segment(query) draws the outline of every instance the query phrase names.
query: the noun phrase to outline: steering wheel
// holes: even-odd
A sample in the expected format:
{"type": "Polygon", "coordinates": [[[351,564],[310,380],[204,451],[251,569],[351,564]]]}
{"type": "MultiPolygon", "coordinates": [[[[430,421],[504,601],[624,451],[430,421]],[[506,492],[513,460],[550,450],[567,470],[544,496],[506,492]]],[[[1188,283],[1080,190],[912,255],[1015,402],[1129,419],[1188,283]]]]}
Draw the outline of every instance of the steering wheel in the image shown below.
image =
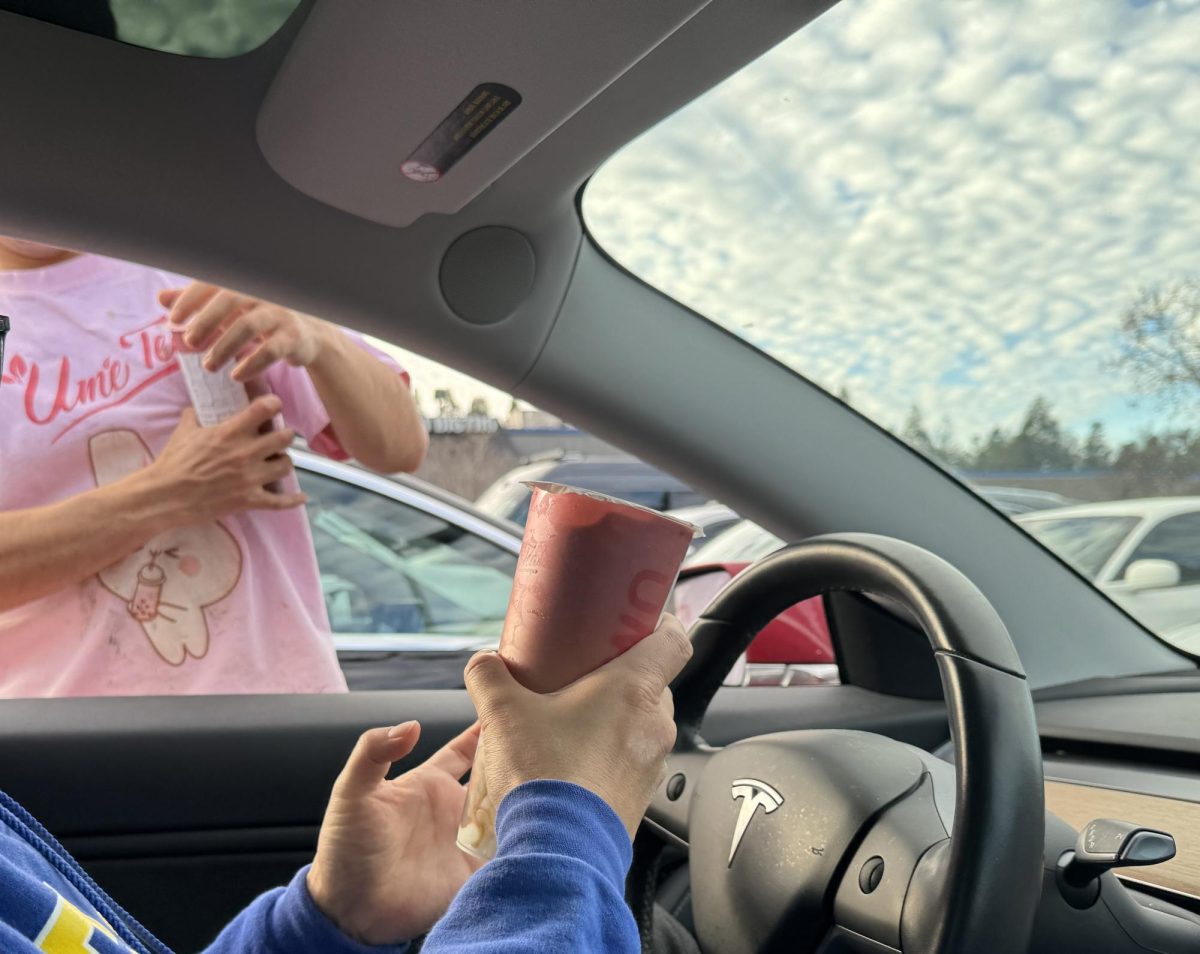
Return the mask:
{"type": "MultiPolygon", "coordinates": [[[[983,954],[1026,951],[1042,886],[1044,807],[1041,755],[1030,693],[1013,643],[994,608],[967,578],[944,560],[912,544],[876,535],[849,533],[813,538],[769,555],[735,578],[712,602],[691,630],[695,655],[673,685],[678,735],[665,778],[645,817],[657,852],[668,841],[687,848],[696,938],[706,954],[909,951],[924,954],[983,954]],[[893,600],[911,612],[930,640],[939,666],[956,758],[955,768],[912,746],[871,733],[834,730],[797,731],[758,736],[716,750],[698,734],[705,713],[728,670],[764,625],[794,603],[831,590],[855,591],[893,600]]],[[[651,945],[655,865],[642,858],[631,873],[630,890],[645,946],[651,945]]]]}

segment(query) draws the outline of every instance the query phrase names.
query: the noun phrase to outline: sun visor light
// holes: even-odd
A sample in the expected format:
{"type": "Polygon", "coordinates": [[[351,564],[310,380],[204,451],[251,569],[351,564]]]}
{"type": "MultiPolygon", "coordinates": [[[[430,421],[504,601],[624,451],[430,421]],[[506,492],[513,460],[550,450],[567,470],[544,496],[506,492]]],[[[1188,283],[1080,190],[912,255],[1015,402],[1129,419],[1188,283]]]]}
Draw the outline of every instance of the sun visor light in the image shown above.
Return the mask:
{"type": "Polygon", "coordinates": [[[394,0],[319,1],[309,14],[272,85],[259,116],[257,138],[268,163],[293,187],[331,206],[386,225],[407,226],[426,213],[453,213],[462,208],[572,115],[707,4],[708,0],[443,0],[434,3],[394,0]]]}

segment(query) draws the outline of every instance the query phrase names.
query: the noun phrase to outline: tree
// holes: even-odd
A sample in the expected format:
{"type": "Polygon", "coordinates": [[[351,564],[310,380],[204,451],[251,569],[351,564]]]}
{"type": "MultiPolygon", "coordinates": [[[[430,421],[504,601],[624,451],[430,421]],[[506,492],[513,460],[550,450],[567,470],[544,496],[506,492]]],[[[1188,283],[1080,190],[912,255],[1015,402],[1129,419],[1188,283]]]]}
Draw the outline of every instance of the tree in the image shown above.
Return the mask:
{"type": "Polygon", "coordinates": [[[976,441],[976,451],[972,469],[984,471],[1005,471],[1017,469],[1014,465],[1012,451],[1012,440],[1000,427],[994,427],[984,442],[976,441]]]}
{"type": "Polygon", "coordinates": [[[1091,470],[1099,470],[1108,469],[1112,463],[1112,450],[1107,442],[1103,423],[1095,420],[1091,425],[1082,452],[1082,467],[1091,470]]]}
{"type": "Polygon", "coordinates": [[[1048,401],[1043,396],[1037,396],[1028,408],[1020,429],[1012,441],[1013,469],[1023,471],[1041,471],[1071,469],[1075,462],[1074,450],[1069,435],[1065,434],[1048,401]]]}
{"type": "Polygon", "coordinates": [[[486,398],[477,395],[472,401],[468,412],[469,416],[490,417],[490,409],[486,398]]]}
{"type": "Polygon", "coordinates": [[[937,458],[944,466],[959,467],[966,463],[967,457],[960,449],[954,440],[954,431],[949,416],[943,414],[936,433],[933,438],[934,451],[937,458]]]}
{"type": "Polygon", "coordinates": [[[900,435],[902,440],[914,449],[927,456],[933,456],[935,452],[934,444],[925,426],[922,412],[918,406],[913,404],[900,435]]]}
{"type": "Polygon", "coordinates": [[[436,389],[434,396],[435,401],[438,407],[438,418],[451,418],[458,417],[459,407],[452,393],[449,389],[436,389]]]}
{"type": "Polygon", "coordinates": [[[1144,289],[1121,316],[1121,345],[1116,366],[1129,372],[1136,387],[1145,394],[1158,397],[1166,406],[1179,409],[1193,405],[1200,397],[1200,278],[1185,278],[1165,285],[1144,289]]]}

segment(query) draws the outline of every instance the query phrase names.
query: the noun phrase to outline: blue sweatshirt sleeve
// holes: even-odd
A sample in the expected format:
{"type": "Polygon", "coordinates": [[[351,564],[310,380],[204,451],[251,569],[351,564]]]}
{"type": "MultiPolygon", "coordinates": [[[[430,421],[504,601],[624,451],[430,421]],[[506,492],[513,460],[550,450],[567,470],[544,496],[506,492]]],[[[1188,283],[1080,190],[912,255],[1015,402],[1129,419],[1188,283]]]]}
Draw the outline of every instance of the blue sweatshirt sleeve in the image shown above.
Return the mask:
{"type": "Polygon", "coordinates": [[[369,946],[356,942],[341,932],[316,906],[308,892],[306,879],[307,867],[301,869],[286,888],[276,888],[260,896],[227,925],[205,954],[244,954],[249,951],[259,954],[385,954],[404,954],[410,945],[369,946]]]}
{"type": "Polygon", "coordinates": [[[422,950],[424,954],[545,954],[569,951],[575,954],[639,954],[640,942],[636,924],[624,898],[624,881],[633,854],[628,833],[612,809],[595,794],[569,783],[545,780],[526,783],[504,797],[497,815],[497,856],[469,879],[446,914],[429,935],[422,950]]]}

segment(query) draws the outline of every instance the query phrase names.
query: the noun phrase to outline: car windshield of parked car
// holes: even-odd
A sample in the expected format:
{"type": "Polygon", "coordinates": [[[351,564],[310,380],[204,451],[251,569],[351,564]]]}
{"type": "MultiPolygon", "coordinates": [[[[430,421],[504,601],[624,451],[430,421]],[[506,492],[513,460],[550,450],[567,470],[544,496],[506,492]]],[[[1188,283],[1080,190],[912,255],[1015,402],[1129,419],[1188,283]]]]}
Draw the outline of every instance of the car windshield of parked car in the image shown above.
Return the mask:
{"type": "MultiPolygon", "coordinates": [[[[1013,0],[843,0],[818,19],[630,144],[596,173],[584,194],[583,214],[594,241],[632,273],[795,369],[983,492],[992,505],[1011,516],[1051,505],[1200,494],[1200,99],[1200,4],[1146,0],[1013,0]],[[1028,503],[1012,493],[1037,490],[1028,503]]],[[[1159,589],[1101,588],[1144,625],[1169,640],[1187,614],[1200,624],[1200,591],[1183,571],[1169,598],[1159,589]]],[[[1061,528],[1044,541],[1088,574],[1117,530],[1111,522],[1061,528]]]]}
{"type": "Polygon", "coordinates": [[[1019,521],[1023,527],[1088,578],[1095,580],[1112,557],[1118,547],[1129,535],[1139,521],[1133,517],[1108,516],[1104,517],[1077,517],[1049,518],[1019,521]]]}

